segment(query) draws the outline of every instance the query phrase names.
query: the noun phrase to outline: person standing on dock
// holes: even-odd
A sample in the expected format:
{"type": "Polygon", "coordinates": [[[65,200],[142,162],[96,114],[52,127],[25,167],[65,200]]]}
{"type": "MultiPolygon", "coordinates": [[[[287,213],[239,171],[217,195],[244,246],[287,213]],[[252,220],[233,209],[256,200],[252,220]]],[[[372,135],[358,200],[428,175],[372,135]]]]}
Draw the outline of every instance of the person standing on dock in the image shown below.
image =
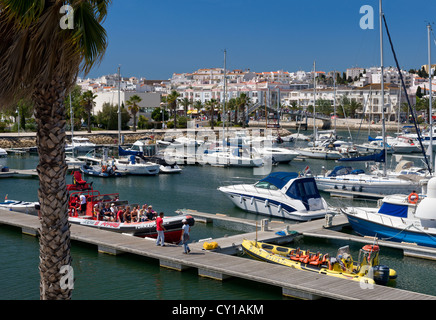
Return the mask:
{"type": "Polygon", "coordinates": [[[163,220],[164,214],[165,213],[161,212],[160,213],[156,220],[156,229],[158,234],[156,242],[157,247],[159,244],[159,242],[161,246],[165,246],[164,241],[164,231],[166,231],[165,227],[163,225],[163,220]]]}
{"type": "Polygon", "coordinates": [[[182,220],[183,224],[182,228],[183,232],[181,237],[181,241],[183,245],[184,249],[184,253],[187,254],[191,251],[188,245],[188,242],[190,238],[189,234],[190,232],[190,227],[186,219],[184,219],[182,220]]]}

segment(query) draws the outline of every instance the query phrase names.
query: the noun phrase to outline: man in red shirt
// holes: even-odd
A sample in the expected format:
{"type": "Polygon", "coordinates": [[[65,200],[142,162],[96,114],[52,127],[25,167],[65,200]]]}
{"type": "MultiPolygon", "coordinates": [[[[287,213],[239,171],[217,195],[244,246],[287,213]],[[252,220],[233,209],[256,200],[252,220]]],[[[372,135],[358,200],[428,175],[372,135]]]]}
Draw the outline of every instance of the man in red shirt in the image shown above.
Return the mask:
{"type": "Polygon", "coordinates": [[[156,229],[158,234],[156,242],[157,247],[159,244],[159,242],[161,246],[165,246],[164,241],[164,231],[166,231],[165,227],[163,225],[163,218],[164,214],[165,213],[161,212],[160,213],[156,220],[156,229]]]}

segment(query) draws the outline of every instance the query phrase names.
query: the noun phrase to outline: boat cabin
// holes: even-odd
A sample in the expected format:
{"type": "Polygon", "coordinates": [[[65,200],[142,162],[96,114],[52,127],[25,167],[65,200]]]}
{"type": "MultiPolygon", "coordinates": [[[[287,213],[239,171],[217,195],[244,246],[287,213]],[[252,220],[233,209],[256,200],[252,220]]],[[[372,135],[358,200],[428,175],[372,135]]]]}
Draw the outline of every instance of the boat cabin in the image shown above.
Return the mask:
{"type": "Polygon", "coordinates": [[[316,210],[315,207],[320,207],[317,209],[322,209],[323,207],[321,200],[321,196],[317,187],[315,179],[312,177],[300,177],[298,173],[292,172],[275,172],[256,183],[254,187],[272,190],[282,190],[285,194],[287,196],[294,199],[301,200],[307,210],[316,210]]]}

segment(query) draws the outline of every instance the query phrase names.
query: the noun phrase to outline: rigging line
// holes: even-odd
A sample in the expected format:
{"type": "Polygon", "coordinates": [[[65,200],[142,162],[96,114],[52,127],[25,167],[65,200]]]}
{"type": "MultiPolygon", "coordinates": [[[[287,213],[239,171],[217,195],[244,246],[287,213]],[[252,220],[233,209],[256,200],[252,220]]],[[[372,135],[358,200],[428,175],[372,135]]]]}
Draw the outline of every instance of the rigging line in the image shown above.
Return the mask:
{"type": "Polygon", "coordinates": [[[396,62],[397,67],[400,77],[402,85],[408,105],[411,112],[413,122],[418,136],[418,140],[420,144],[424,157],[429,173],[432,174],[432,170],[430,166],[428,161],[428,157],[425,153],[424,150],[425,150],[422,142],[421,135],[421,134],[417,126],[417,123],[415,117],[409,98],[404,81],[404,79],[398,61],[395,50],[394,49],[393,44],[389,31],[386,19],[384,14],[383,13],[383,18],[391,48],[395,62],[396,62]]]}

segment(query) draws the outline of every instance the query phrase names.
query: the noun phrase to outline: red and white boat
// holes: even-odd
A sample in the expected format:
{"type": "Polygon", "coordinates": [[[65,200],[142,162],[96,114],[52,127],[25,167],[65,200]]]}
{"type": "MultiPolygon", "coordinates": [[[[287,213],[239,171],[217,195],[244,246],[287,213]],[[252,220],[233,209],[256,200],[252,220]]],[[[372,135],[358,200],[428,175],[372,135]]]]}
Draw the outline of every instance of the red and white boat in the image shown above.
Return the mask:
{"type": "MultiPolygon", "coordinates": [[[[156,223],[155,219],[142,222],[133,222],[129,223],[125,222],[105,221],[99,215],[95,215],[94,207],[99,207],[103,208],[108,204],[118,207],[129,206],[128,201],[119,200],[119,193],[107,194],[102,194],[84,181],[77,175],[75,175],[75,183],[66,187],[69,191],[69,219],[70,223],[106,230],[119,233],[124,233],[140,237],[144,237],[157,238],[156,223]],[[80,195],[84,195],[87,201],[85,214],[79,214],[80,204],[78,200],[80,195]]],[[[174,243],[179,243],[182,232],[183,220],[186,219],[189,225],[193,226],[195,222],[194,218],[189,215],[179,215],[175,216],[163,217],[163,225],[166,229],[165,234],[165,242],[174,243]]]]}

